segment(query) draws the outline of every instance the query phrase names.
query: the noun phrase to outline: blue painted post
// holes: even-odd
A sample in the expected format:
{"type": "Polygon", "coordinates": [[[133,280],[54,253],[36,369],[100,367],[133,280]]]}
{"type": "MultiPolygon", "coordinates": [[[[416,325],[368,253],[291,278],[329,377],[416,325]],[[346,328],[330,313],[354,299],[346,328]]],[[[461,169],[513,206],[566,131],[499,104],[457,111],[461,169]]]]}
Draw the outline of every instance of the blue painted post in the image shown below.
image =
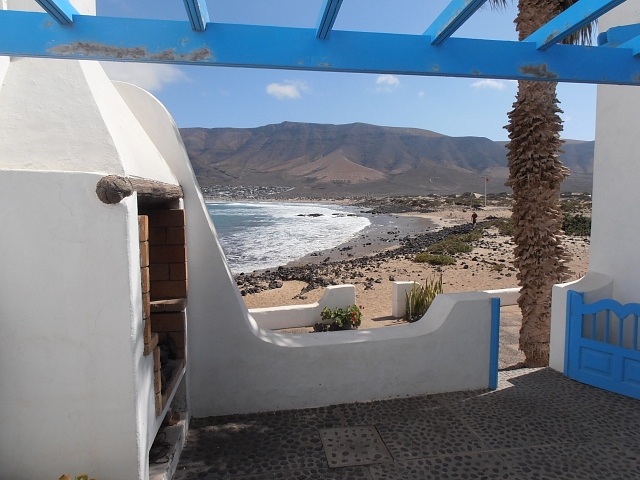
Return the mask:
{"type": "MultiPolygon", "coordinates": [[[[569,376],[570,356],[571,337],[572,333],[574,311],[581,311],[582,301],[582,294],[571,290],[567,291],[566,321],[565,334],[565,344],[564,367],[564,375],[569,376]]],[[[595,325],[595,318],[594,323],[595,325]]]]}
{"type": "Polygon", "coordinates": [[[498,377],[499,349],[500,323],[500,298],[496,297],[491,299],[491,330],[490,353],[490,363],[489,388],[493,390],[497,389],[498,377]]]}

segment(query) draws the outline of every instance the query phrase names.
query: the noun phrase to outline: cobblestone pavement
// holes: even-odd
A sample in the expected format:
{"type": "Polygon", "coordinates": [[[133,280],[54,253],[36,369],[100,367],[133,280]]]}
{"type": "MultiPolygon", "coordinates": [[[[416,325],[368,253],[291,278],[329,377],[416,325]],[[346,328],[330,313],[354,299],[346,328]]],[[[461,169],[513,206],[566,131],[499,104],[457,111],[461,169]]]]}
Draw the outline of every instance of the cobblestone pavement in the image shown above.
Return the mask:
{"type": "Polygon", "coordinates": [[[286,411],[193,419],[189,433],[174,480],[227,478],[236,480],[307,479],[515,479],[640,480],[640,401],[575,382],[550,369],[521,369],[499,373],[499,389],[444,394],[286,411]]]}

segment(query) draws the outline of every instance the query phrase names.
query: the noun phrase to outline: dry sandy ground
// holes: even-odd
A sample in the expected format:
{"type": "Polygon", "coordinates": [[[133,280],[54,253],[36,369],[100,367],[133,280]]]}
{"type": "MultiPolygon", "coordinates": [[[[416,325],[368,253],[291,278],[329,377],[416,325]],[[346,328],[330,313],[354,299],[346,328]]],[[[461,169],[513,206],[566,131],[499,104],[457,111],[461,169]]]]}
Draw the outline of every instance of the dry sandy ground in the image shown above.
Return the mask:
{"type": "MultiPolygon", "coordinates": [[[[392,281],[416,281],[421,283],[442,274],[444,292],[459,292],[517,287],[516,272],[513,266],[513,243],[509,237],[500,235],[496,228],[487,229],[481,240],[475,242],[473,252],[458,255],[457,264],[450,266],[436,267],[407,260],[396,260],[383,262],[370,268],[369,276],[376,279],[373,289],[365,290],[362,279],[353,278],[348,281],[356,286],[358,304],[364,306],[364,316],[361,328],[372,328],[403,324],[403,320],[391,317],[392,281]],[[504,265],[501,270],[495,264],[504,265]]],[[[312,303],[322,296],[324,289],[320,288],[308,292],[305,300],[293,299],[307,284],[303,282],[285,282],[282,288],[262,292],[244,297],[246,305],[250,308],[312,303]]],[[[511,349],[513,354],[501,365],[517,363],[520,359],[517,349],[517,335],[521,318],[517,307],[502,307],[502,323],[503,349],[511,349]]],[[[587,272],[589,255],[590,237],[564,237],[564,242],[573,259],[568,265],[573,272],[572,280],[579,278],[587,272]]],[[[445,210],[432,214],[413,214],[417,216],[428,217],[440,226],[450,226],[470,222],[470,210],[445,210]]],[[[508,209],[487,206],[486,210],[479,211],[479,222],[489,216],[509,218],[510,214],[508,209]]]]}

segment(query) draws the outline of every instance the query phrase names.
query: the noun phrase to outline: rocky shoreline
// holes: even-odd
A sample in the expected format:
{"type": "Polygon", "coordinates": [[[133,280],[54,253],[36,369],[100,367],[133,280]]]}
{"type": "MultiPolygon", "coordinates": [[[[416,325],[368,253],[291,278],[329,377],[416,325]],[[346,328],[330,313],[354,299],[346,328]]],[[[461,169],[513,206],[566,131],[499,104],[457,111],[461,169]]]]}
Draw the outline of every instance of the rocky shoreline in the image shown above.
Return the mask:
{"type": "MultiPolygon", "coordinates": [[[[469,223],[450,227],[445,227],[439,230],[407,236],[399,238],[399,246],[370,255],[360,256],[343,260],[332,260],[327,258],[317,263],[309,263],[291,266],[281,266],[276,269],[268,270],[246,274],[242,273],[235,276],[236,283],[242,295],[254,294],[267,290],[281,288],[284,281],[301,281],[307,284],[295,298],[305,299],[305,293],[320,287],[348,283],[348,279],[356,278],[363,283],[365,289],[371,289],[375,283],[382,283],[383,278],[374,274],[373,270],[379,268],[383,262],[401,259],[412,259],[418,253],[422,252],[431,245],[446,239],[451,236],[469,233],[474,227],[469,223]]],[[[379,212],[381,213],[400,213],[402,212],[379,212]]],[[[394,281],[391,277],[386,280],[394,281]]]]}

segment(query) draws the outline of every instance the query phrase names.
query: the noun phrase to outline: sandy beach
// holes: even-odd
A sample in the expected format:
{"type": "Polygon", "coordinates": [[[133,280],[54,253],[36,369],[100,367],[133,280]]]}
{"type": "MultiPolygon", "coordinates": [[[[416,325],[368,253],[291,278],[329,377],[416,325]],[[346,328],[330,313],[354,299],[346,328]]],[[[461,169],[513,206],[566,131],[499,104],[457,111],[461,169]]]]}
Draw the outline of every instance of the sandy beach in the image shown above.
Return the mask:
{"type": "MultiPolygon", "coordinates": [[[[364,306],[362,328],[373,328],[404,324],[403,320],[391,317],[392,281],[414,281],[421,282],[442,275],[444,292],[458,292],[517,287],[516,272],[513,266],[513,243],[510,236],[500,235],[496,227],[486,228],[483,237],[473,244],[473,252],[456,255],[457,264],[439,267],[414,262],[407,256],[370,262],[363,268],[344,271],[336,283],[350,283],[356,286],[358,304],[364,306]],[[500,270],[496,265],[505,265],[500,270]]],[[[308,284],[302,281],[283,281],[281,287],[243,296],[248,308],[313,303],[322,296],[325,288],[316,288],[299,295],[308,284]]],[[[450,208],[432,213],[405,213],[392,216],[414,221],[412,222],[398,221],[405,228],[415,228],[414,234],[423,233],[457,225],[469,224],[471,220],[471,210],[450,208]]],[[[586,273],[588,266],[590,237],[564,236],[564,242],[573,259],[568,264],[573,273],[571,279],[578,279],[586,273]]],[[[376,241],[380,236],[380,229],[375,227],[350,242],[349,255],[354,257],[371,254],[385,248],[384,242],[376,241]]],[[[513,350],[510,363],[514,363],[520,359],[517,350],[517,334],[521,317],[517,306],[502,308],[503,334],[513,336],[505,342],[513,350]]],[[[478,223],[490,218],[510,218],[511,211],[503,207],[487,207],[478,212],[478,223]]],[[[297,261],[300,262],[322,262],[325,258],[336,259],[343,258],[340,245],[331,251],[297,261]]]]}

